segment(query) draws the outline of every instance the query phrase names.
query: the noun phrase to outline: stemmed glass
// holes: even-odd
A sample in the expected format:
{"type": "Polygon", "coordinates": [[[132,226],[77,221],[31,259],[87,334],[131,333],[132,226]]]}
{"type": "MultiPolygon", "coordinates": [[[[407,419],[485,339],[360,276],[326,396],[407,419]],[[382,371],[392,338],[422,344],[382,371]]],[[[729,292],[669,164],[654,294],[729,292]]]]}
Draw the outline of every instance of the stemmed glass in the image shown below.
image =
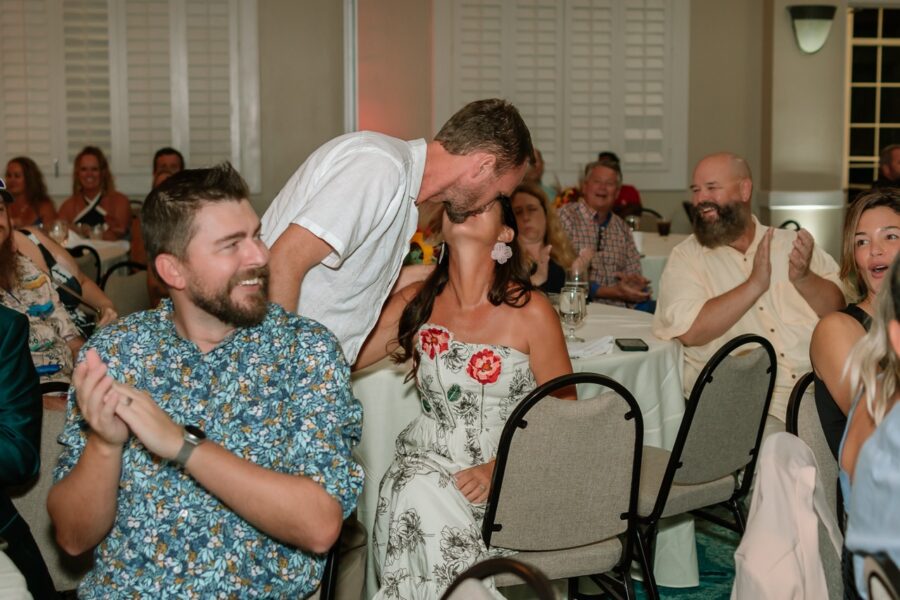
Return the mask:
{"type": "Polygon", "coordinates": [[[588,274],[587,265],[582,265],[581,261],[576,259],[567,271],[566,276],[565,286],[570,287],[576,287],[582,290],[586,297],[588,288],[588,274]]]}
{"type": "Polygon", "coordinates": [[[570,342],[583,342],[583,339],[575,336],[574,329],[582,323],[586,315],[586,305],[584,289],[579,286],[566,285],[560,290],[558,311],[563,322],[568,327],[568,332],[565,339],[570,342]]]}
{"type": "Polygon", "coordinates": [[[49,237],[61,245],[64,245],[67,239],[69,232],[68,223],[60,219],[53,223],[48,232],[49,237]]]}

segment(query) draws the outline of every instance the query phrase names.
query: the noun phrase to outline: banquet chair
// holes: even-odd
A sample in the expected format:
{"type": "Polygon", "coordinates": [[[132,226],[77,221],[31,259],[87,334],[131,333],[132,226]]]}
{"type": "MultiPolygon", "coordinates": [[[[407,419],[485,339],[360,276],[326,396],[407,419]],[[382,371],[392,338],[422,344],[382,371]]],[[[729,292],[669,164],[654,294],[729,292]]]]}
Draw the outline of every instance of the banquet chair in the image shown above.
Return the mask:
{"type": "Polygon", "coordinates": [[[77,245],[68,249],[69,254],[73,256],[79,268],[82,272],[96,283],[100,284],[101,270],[101,260],[98,253],[93,247],[85,245],[77,245]]]}
{"type": "MultiPolygon", "coordinates": [[[[578,578],[586,575],[606,592],[620,598],[634,598],[634,588],[630,572],[632,549],[636,532],[636,511],[644,424],[640,409],[632,394],[618,382],[596,373],[578,373],[561,376],[536,388],[514,408],[501,434],[482,530],[485,546],[514,551],[513,558],[544,572],[550,580],[568,579],[568,598],[587,598],[579,591],[578,578]],[[592,384],[606,389],[596,397],[575,401],[561,400],[550,396],[555,391],[574,384],[592,384]]],[[[512,574],[498,574],[493,581],[499,588],[519,583],[512,574]]],[[[641,561],[645,579],[653,579],[647,561],[641,561]]]]}
{"type": "MultiPolygon", "coordinates": [[[[40,455],[41,463],[38,477],[25,485],[8,489],[10,497],[20,515],[29,526],[57,590],[67,590],[74,589],[93,564],[93,552],[89,551],[74,557],[69,555],[57,544],[53,527],[46,506],[48,493],[53,483],[53,472],[63,448],[57,440],[65,424],[66,412],[44,409],[42,418],[40,455]]],[[[40,388],[42,394],[67,391],[70,384],[63,382],[42,383],[40,388]]]]}
{"type": "Polygon", "coordinates": [[[648,556],[651,565],[660,519],[689,512],[741,534],[746,526],[740,503],[750,488],[776,376],[776,358],[772,345],[762,336],[746,334],[736,337],[723,345],[702,369],[690,394],[672,451],[645,446],[640,480],[638,556],[648,556]],[[722,504],[732,514],[732,522],[702,509],[722,504]],[[745,475],[738,481],[741,471],[745,475]]]}
{"type": "Polygon", "coordinates": [[[517,560],[505,557],[499,557],[485,560],[473,565],[458,576],[442,596],[442,600],[491,600],[495,598],[481,580],[487,577],[495,576],[502,573],[517,576],[530,590],[532,595],[538,600],[555,600],[556,595],[548,579],[540,570],[517,560]]]}
{"type": "Polygon", "coordinates": [[[641,207],[639,214],[641,220],[640,225],[640,231],[647,232],[656,233],[658,229],[657,226],[658,221],[663,220],[662,215],[657,211],[653,209],[645,207],[641,207]]]}
{"type": "Polygon", "coordinates": [[[787,407],[786,430],[802,439],[812,450],[816,460],[820,477],[828,503],[834,517],[840,522],[839,516],[844,510],[838,510],[838,465],[829,447],[823,431],[817,410],[813,390],[810,386],[814,379],[813,371],[804,375],[798,380],[793,389],[787,407]]]}
{"type": "Polygon", "coordinates": [[[147,268],[145,264],[128,261],[124,261],[112,265],[102,277],[100,286],[113,303],[120,317],[136,312],[150,309],[150,301],[147,284],[147,268]],[[115,274],[120,269],[130,271],[123,274],[115,274]]]}
{"type": "Polygon", "coordinates": [[[900,570],[890,557],[883,553],[865,556],[864,569],[865,579],[868,591],[869,600],[900,600],[900,570]]]}
{"type": "Polygon", "coordinates": [[[783,229],[790,229],[794,231],[799,231],[802,227],[796,220],[792,219],[788,219],[781,223],[778,228],[783,229]]]}

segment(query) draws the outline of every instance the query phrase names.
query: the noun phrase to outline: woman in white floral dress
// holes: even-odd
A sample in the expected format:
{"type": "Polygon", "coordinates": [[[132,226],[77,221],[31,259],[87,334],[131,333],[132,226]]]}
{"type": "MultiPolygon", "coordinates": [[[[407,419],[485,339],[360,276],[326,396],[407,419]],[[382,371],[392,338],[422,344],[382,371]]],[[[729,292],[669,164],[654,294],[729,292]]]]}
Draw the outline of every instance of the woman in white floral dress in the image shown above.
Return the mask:
{"type": "MultiPolygon", "coordinates": [[[[395,460],[382,480],[374,530],[374,550],[381,587],[375,598],[436,599],[463,570],[489,555],[480,534],[500,433],[513,407],[537,385],[572,371],[558,317],[543,294],[531,291],[529,276],[514,240],[517,226],[507,197],[501,195],[482,212],[457,224],[444,217],[445,257],[428,279],[398,292],[390,300],[355,364],[359,369],[392,352],[399,362],[411,359],[423,411],[397,438],[395,460]]],[[[563,396],[574,399],[574,390],[563,396]]]]}

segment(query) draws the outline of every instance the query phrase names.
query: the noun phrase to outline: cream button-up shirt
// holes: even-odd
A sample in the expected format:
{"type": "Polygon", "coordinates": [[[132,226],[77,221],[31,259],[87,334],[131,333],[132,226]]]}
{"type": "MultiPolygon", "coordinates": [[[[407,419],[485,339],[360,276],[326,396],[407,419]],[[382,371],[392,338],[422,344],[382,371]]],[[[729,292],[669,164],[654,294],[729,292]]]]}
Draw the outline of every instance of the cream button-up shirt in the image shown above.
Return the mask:
{"type": "MultiPolygon", "coordinates": [[[[770,256],[772,272],[769,288],[745,314],[722,336],[705,345],[685,347],[684,383],[685,395],[689,394],[700,371],[716,350],[729,340],[741,334],[757,334],[766,337],[773,345],[777,360],[777,376],[769,414],[784,421],[788,399],[793,386],[803,373],[811,370],[809,355],[810,337],[819,318],[788,278],[788,259],[797,233],[789,230],[776,229],[771,243],[770,256]]],[[[744,255],[728,245],[712,249],[702,246],[693,235],[673,249],[662,275],[656,312],[653,321],[653,334],[663,339],[672,339],[684,334],[692,325],[706,302],[733,289],[747,280],[752,270],[756,250],[767,229],[753,216],[756,227],[754,240],[744,255]]],[[[834,259],[816,245],[809,265],[812,272],[840,286],[839,268],[834,259]]]]}

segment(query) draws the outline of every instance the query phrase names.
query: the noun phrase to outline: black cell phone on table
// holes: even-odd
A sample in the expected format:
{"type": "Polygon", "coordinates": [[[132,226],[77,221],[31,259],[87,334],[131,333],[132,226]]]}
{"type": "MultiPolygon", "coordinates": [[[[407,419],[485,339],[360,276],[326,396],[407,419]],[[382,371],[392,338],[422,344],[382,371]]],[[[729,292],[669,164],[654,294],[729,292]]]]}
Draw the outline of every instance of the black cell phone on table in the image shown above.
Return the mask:
{"type": "Polygon", "coordinates": [[[622,350],[627,352],[648,351],[648,346],[641,338],[615,338],[615,344],[622,350]]]}

